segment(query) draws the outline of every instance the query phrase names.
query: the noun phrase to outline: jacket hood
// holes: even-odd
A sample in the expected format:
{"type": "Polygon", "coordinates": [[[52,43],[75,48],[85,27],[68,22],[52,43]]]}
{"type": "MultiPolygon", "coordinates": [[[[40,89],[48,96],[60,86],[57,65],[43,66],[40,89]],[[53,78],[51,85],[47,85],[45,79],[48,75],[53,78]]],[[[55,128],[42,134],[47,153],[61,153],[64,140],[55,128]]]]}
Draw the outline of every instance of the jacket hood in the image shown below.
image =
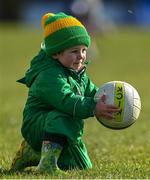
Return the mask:
{"type": "MultiPolygon", "coordinates": [[[[53,66],[53,62],[55,65],[55,63],[60,64],[60,62],[55,60],[52,58],[46,55],[48,54],[42,49],[41,49],[37,56],[36,56],[31,60],[30,67],[26,72],[25,75],[26,76],[16,81],[23,84],[24,84],[28,87],[31,87],[32,84],[36,78],[39,74],[41,72],[44,70],[48,69],[48,68],[53,66]]],[[[84,73],[86,69],[87,62],[86,62],[84,67],[78,72],[75,72],[75,71],[68,68],[66,68],[71,74],[73,76],[80,79],[84,73]]]]}
{"type": "Polygon", "coordinates": [[[44,50],[41,50],[38,54],[38,55],[34,57],[31,61],[30,68],[26,71],[25,76],[26,77],[22,77],[24,78],[18,80],[17,82],[19,82],[25,84],[26,84],[27,87],[30,87],[35,79],[41,71],[42,71],[50,67],[51,65],[49,57],[47,57],[47,55],[44,50]]]}

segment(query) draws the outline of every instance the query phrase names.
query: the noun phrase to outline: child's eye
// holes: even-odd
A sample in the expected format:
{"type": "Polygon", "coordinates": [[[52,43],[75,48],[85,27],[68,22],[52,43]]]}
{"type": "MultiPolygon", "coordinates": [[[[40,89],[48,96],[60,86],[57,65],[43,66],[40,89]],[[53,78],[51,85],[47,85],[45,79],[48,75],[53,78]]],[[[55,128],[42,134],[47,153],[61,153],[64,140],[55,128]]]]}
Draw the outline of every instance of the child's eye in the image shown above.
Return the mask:
{"type": "Polygon", "coordinates": [[[82,52],[83,53],[85,54],[87,51],[86,49],[83,49],[82,52]]]}
{"type": "Polygon", "coordinates": [[[74,53],[77,53],[79,51],[76,50],[74,50],[70,52],[74,53]]]}
{"type": "Polygon", "coordinates": [[[83,52],[86,52],[87,50],[88,49],[83,49],[83,52]]]}

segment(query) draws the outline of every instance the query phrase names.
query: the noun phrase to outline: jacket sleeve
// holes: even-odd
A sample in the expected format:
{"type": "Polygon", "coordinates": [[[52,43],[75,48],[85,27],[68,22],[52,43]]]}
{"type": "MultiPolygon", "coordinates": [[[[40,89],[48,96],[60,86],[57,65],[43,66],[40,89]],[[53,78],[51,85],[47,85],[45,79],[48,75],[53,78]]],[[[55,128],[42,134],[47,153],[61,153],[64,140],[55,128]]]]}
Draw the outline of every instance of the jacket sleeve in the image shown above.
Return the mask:
{"type": "Polygon", "coordinates": [[[86,75],[85,79],[86,81],[86,85],[85,96],[92,97],[94,97],[95,94],[99,88],[93,83],[87,75],[86,75]]]}
{"type": "Polygon", "coordinates": [[[37,78],[35,82],[36,96],[38,96],[41,100],[43,102],[63,112],[72,115],[70,116],[78,117],[83,119],[94,116],[93,113],[96,103],[94,101],[93,97],[86,97],[78,95],[77,95],[72,91],[69,83],[67,83],[67,78],[61,73],[56,73],[47,71],[47,72],[42,73],[37,78]]]}

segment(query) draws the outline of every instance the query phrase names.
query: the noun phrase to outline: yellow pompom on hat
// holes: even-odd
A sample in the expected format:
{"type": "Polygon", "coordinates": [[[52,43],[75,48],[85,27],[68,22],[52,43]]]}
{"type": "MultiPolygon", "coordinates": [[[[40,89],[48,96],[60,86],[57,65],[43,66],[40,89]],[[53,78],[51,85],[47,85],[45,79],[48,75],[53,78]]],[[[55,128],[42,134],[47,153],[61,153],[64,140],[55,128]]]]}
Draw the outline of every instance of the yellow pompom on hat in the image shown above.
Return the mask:
{"type": "Polygon", "coordinates": [[[45,26],[45,21],[50,17],[54,16],[56,14],[50,13],[45,13],[47,14],[43,15],[41,22],[42,27],[44,28],[45,26]]]}
{"type": "Polygon", "coordinates": [[[90,43],[90,37],[86,29],[82,23],[74,17],[72,16],[67,15],[64,13],[52,14],[54,13],[46,13],[42,18],[41,22],[42,26],[44,29],[44,45],[46,53],[51,56],[64,50],[71,47],[78,45],[84,45],[88,47],[89,47],[90,43]]]}

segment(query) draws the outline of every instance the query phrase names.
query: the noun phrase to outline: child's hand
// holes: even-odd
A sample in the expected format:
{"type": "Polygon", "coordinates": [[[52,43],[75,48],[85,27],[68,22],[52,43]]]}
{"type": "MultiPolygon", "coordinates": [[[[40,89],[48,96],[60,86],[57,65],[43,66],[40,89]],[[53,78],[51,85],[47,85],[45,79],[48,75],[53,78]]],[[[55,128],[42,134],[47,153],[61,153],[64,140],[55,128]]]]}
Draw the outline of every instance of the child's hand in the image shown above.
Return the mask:
{"type": "Polygon", "coordinates": [[[95,115],[97,118],[102,117],[107,119],[111,119],[115,118],[115,113],[119,112],[120,110],[119,108],[113,105],[109,105],[105,104],[106,96],[107,95],[103,95],[97,103],[95,109],[94,114],[95,112],[95,115]]]}

